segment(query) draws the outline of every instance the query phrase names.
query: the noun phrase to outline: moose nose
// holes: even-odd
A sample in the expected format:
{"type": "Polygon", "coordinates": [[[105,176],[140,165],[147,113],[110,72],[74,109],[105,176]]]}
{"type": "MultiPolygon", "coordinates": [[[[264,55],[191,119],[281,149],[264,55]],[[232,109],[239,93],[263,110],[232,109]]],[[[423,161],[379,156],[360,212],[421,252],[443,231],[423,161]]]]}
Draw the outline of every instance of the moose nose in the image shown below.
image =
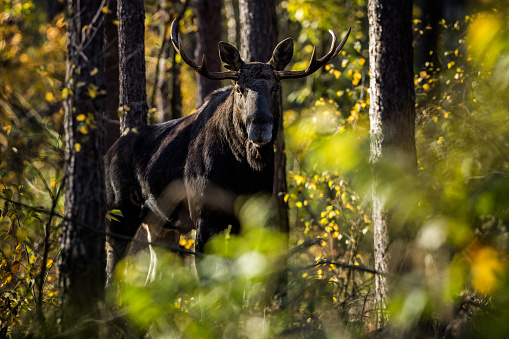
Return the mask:
{"type": "Polygon", "coordinates": [[[251,142],[258,146],[262,146],[270,142],[272,138],[272,124],[268,124],[254,125],[254,124],[248,127],[248,137],[251,142]]]}
{"type": "Polygon", "coordinates": [[[265,140],[261,138],[260,138],[256,140],[253,140],[253,143],[258,146],[262,146],[266,144],[271,140],[269,139],[270,140],[265,140]]]}

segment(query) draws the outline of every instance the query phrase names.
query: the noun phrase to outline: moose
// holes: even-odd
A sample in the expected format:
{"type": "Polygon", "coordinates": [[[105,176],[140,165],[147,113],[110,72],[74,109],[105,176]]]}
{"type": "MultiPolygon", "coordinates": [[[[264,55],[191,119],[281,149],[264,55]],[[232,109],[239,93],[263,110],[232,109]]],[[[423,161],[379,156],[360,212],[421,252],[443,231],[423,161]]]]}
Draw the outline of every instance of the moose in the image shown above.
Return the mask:
{"type": "Polygon", "coordinates": [[[184,62],[202,76],[215,80],[229,79],[234,81],[234,85],[217,90],[208,96],[201,107],[192,115],[162,123],[142,127],[123,136],[110,148],[105,157],[107,202],[109,210],[118,209],[123,215],[116,220],[110,220],[107,227],[107,275],[110,282],[114,267],[125,254],[129,241],[142,225],[157,224],[156,228],[149,226],[146,231],[149,240],[154,241],[168,229],[178,235],[196,229],[196,252],[202,252],[208,240],[230,226],[232,234],[239,233],[240,225],[234,210],[235,199],[240,196],[260,193],[271,194],[273,189],[274,163],[274,145],[281,117],[280,100],[281,80],[308,76],[337,56],[346,42],[350,29],[339,45],[336,34],[331,30],[332,46],[324,57],[317,59],[315,47],[307,69],[300,71],[284,71],[285,66],[290,62],[293,55],[293,39],[287,38],[275,47],[271,60],[266,63],[243,61],[237,49],[228,43],[220,42],[218,46],[221,60],[228,71],[208,72],[205,55],[200,65],[191,60],[184,51],[181,37],[177,30],[178,23],[174,20],[171,26],[171,41],[184,62]]]}

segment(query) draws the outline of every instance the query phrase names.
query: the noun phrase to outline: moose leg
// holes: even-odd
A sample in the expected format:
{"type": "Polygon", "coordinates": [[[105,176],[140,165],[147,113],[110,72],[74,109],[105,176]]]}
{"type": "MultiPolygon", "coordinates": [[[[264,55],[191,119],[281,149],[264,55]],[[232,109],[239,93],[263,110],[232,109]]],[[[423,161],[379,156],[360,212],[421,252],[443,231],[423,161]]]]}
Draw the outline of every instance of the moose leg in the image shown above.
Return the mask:
{"type": "MultiPolygon", "coordinates": [[[[205,213],[198,222],[196,233],[196,244],[195,251],[197,252],[196,259],[196,267],[198,275],[201,279],[206,278],[207,272],[210,269],[203,269],[200,264],[200,261],[204,254],[207,254],[207,250],[206,245],[213,237],[230,228],[230,234],[239,234],[240,225],[238,221],[230,216],[227,216],[223,214],[213,213],[205,213]]],[[[222,233],[220,236],[224,236],[222,233]]]]}
{"type": "Polygon", "coordinates": [[[108,222],[106,227],[107,233],[106,239],[107,259],[106,271],[107,281],[107,285],[111,284],[114,270],[118,263],[124,256],[131,238],[135,235],[140,223],[140,219],[141,207],[130,204],[116,206],[110,209],[117,209],[121,211],[124,217],[118,217],[119,221],[113,220],[113,219],[108,222]]]}

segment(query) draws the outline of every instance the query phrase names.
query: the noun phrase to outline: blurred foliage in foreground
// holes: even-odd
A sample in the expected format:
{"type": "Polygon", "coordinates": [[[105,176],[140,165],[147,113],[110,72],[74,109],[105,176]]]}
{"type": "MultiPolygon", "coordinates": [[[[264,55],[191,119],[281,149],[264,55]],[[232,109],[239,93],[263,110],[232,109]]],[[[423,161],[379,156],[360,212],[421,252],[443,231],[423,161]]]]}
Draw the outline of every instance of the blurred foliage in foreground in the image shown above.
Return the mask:
{"type": "MultiPolygon", "coordinates": [[[[369,166],[368,73],[365,1],[349,1],[342,7],[330,0],[281,2],[293,32],[298,32],[293,68],[302,70],[313,48],[305,43],[327,46],[328,28],[356,27],[340,58],[311,79],[284,84],[289,191],[284,196],[290,207],[290,253],[283,253],[285,237],[273,230],[264,198],[250,199],[238,210],[244,226],[242,235],[221,234],[210,244],[211,255],[201,258],[197,266],[208,279],[198,280],[189,260],[158,249],[161,269],[157,280],[145,286],[148,256],[145,252],[127,260],[127,274],[118,269],[118,282],[110,288],[103,322],[118,324],[115,330],[128,334],[149,332],[153,337],[358,337],[373,329],[372,309],[373,285],[372,235],[369,206],[370,170],[369,166]],[[272,299],[279,271],[288,269],[288,284],[285,297],[272,299]]],[[[441,22],[445,50],[439,51],[439,65],[430,64],[416,70],[418,173],[402,173],[397,159],[385,162],[382,189],[394,213],[390,227],[392,268],[397,273],[392,276],[391,328],[404,336],[418,333],[437,336],[501,338],[509,337],[508,273],[509,219],[509,96],[509,63],[508,8],[500,8],[468,16],[457,22],[441,22]]],[[[1,188],[0,247],[0,337],[21,337],[37,333],[43,336],[56,332],[54,315],[58,301],[55,263],[58,259],[58,237],[62,211],[62,87],[64,75],[65,19],[60,13],[48,24],[43,12],[30,1],[10,0],[0,4],[0,184],[1,188]]],[[[147,12],[147,53],[148,79],[154,78],[154,27],[159,26],[157,11],[150,2],[147,12]]],[[[419,44],[422,33],[419,19],[415,19],[415,43],[419,44]]],[[[181,245],[192,250],[193,240],[182,236],[181,245]]],[[[184,67],[184,85],[195,76],[184,67]]],[[[192,97],[194,89],[184,87],[184,101],[187,96],[192,97]]],[[[185,19],[188,30],[193,30],[193,20],[185,19]]]]}

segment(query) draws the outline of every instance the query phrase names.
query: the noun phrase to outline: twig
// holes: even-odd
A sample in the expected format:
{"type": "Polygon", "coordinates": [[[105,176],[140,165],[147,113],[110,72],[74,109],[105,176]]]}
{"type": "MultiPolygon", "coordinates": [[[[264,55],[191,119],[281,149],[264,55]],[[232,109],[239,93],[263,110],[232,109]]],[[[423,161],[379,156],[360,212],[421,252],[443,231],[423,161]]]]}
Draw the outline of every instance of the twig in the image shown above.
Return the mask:
{"type": "Polygon", "coordinates": [[[367,299],[369,295],[371,288],[369,288],[367,293],[364,298],[364,300],[363,307],[361,313],[361,318],[360,320],[361,324],[362,324],[364,316],[365,308],[367,301],[367,299]]]}
{"type": "MultiPolygon", "coordinates": [[[[43,292],[46,272],[48,255],[49,251],[49,240],[51,233],[51,224],[56,212],[55,211],[57,207],[59,197],[62,190],[65,185],[61,184],[58,189],[54,197],[44,179],[43,180],[46,186],[52,197],[52,206],[50,211],[48,220],[45,226],[45,235],[43,244],[44,248],[42,262],[41,270],[37,279],[38,281],[37,285],[38,289],[38,296],[36,304],[36,311],[38,320],[40,323],[40,325],[44,327],[45,322],[45,318],[42,310],[43,292]]],[[[61,179],[65,184],[65,176],[61,179]]],[[[43,177],[39,170],[39,174],[43,177]]]]}
{"type": "Polygon", "coordinates": [[[376,270],[362,266],[354,265],[338,262],[332,261],[327,259],[323,259],[318,261],[314,264],[311,264],[306,266],[298,267],[288,267],[288,270],[295,271],[304,270],[320,266],[321,265],[333,265],[341,267],[346,268],[357,270],[368,273],[381,275],[386,276],[391,275],[388,273],[380,272],[376,270]]]}

